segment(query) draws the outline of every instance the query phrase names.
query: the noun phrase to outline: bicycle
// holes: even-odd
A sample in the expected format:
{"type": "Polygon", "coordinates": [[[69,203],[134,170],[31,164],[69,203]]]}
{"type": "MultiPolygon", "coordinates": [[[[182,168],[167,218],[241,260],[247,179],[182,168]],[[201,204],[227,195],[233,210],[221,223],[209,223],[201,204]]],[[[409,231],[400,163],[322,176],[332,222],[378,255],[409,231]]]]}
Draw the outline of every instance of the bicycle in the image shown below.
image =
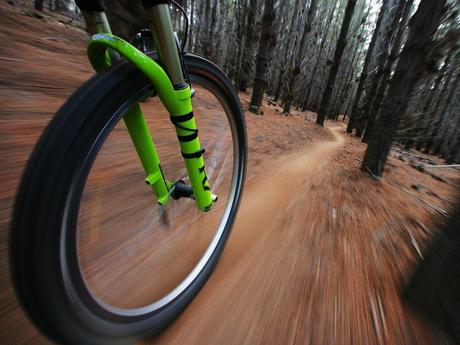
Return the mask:
{"type": "Polygon", "coordinates": [[[210,276],[223,250],[236,216],[244,181],[247,154],[245,121],[240,102],[231,83],[222,71],[208,60],[183,51],[173,31],[168,0],[143,0],[157,52],[143,52],[112,34],[102,1],[80,1],[76,3],[82,11],[91,37],[88,44],[88,57],[97,74],[77,90],[60,109],[41,136],[26,166],[16,198],[10,232],[10,257],[12,277],[18,298],[28,315],[42,333],[54,341],[67,344],[123,344],[160,331],[175,319],[193,299],[210,276]],[[155,146],[150,130],[154,126],[161,129],[153,134],[161,139],[155,146]],[[163,120],[168,112],[173,125],[163,126],[163,120]],[[179,149],[172,151],[171,147],[178,138],[179,149]],[[147,111],[156,115],[143,117],[147,111]],[[168,181],[167,174],[176,178],[168,181]]]}

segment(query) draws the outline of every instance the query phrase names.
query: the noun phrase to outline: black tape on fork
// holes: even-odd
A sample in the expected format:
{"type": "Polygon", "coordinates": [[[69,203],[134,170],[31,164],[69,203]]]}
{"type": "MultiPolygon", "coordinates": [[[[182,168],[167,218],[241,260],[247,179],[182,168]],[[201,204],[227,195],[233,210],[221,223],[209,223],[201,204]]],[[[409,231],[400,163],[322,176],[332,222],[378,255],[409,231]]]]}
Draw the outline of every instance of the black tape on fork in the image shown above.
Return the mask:
{"type": "MultiPolygon", "coordinates": [[[[170,116],[170,119],[174,126],[183,130],[190,132],[192,134],[186,135],[177,135],[179,142],[188,142],[192,141],[198,137],[198,129],[194,129],[183,126],[181,123],[191,120],[194,116],[192,112],[186,114],[177,116],[170,116]]],[[[206,149],[201,149],[193,153],[185,153],[181,151],[182,156],[186,159],[197,158],[201,157],[204,153],[206,149]]]]}
{"type": "Polygon", "coordinates": [[[194,116],[192,112],[186,114],[177,116],[170,116],[170,119],[174,126],[183,130],[187,131],[191,133],[190,135],[182,136],[178,136],[179,141],[184,142],[191,141],[198,137],[198,129],[194,129],[183,126],[181,123],[191,120],[194,116]]]}
{"type": "MultiPolygon", "coordinates": [[[[193,129],[184,127],[181,123],[191,120],[193,117],[193,112],[191,112],[186,114],[177,116],[170,116],[171,122],[178,128],[191,132],[191,134],[182,136],[179,135],[177,136],[180,142],[186,142],[194,140],[198,137],[198,129],[193,129]]],[[[201,149],[193,153],[185,153],[181,151],[181,155],[186,159],[199,158],[205,153],[205,149],[201,148],[201,149]]],[[[206,173],[203,179],[202,183],[204,190],[210,190],[210,188],[205,185],[208,180],[206,173]]],[[[204,165],[199,168],[199,172],[203,173],[205,169],[204,165]]],[[[211,207],[210,205],[205,208],[209,209],[211,207]]]]}

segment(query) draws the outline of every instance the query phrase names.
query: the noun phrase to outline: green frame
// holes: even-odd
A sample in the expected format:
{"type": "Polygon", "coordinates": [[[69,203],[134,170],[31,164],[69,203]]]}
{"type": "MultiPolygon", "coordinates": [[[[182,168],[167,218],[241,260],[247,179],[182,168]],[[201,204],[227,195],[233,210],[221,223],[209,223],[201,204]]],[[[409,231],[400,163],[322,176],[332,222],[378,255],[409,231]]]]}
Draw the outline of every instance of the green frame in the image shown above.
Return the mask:
{"type": "MultiPolygon", "coordinates": [[[[94,69],[99,73],[111,67],[110,55],[113,50],[132,63],[151,80],[157,94],[170,115],[172,121],[175,125],[176,131],[195,200],[199,209],[206,212],[211,208],[213,201],[218,199],[211,192],[205,170],[205,165],[195,120],[192,109],[191,90],[189,85],[177,90],[174,87],[167,73],[157,62],[124,40],[111,34],[105,33],[97,33],[92,36],[88,43],[88,57],[94,69]]],[[[164,205],[170,200],[173,184],[165,178],[162,171],[158,154],[146,122],[139,105],[136,105],[125,114],[124,121],[146,174],[145,182],[151,186],[160,205],[164,205]]]]}

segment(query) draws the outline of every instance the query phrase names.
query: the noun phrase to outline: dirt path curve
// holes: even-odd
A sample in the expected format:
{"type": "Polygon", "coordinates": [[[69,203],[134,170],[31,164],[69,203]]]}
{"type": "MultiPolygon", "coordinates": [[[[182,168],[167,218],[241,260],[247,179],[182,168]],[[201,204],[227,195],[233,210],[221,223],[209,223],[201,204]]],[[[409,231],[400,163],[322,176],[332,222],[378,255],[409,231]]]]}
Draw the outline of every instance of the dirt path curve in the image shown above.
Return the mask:
{"type": "Polygon", "coordinates": [[[335,141],[316,143],[308,150],[301,153],[292,154],[267,163],[266,176],[253,176],[247,183],[236,224],[222,258],[215,272],[198,296],[180,318],[158,338],[143,342],[142,344],[281,344],[301,343],[305,344],[308,340],[303,312],[309,307],[305,304],[311,272],[309,267],[313,265],[307,247],[311,244],[308,238],[303,217],[305,207],[309,207],[309,191],[314,180],[320,176],[332,158],[344,145],[343,127],[330,127],[336,138],[335,141]]]}

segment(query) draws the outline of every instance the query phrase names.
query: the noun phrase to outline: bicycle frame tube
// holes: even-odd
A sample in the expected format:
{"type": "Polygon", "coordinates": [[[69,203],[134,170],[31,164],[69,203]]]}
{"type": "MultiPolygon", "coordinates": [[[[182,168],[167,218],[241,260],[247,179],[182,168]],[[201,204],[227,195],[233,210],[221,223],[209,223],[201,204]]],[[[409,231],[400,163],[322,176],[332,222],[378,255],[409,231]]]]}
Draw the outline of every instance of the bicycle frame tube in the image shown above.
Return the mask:
{"type": "MultiPolygon", "coordinates": [[[[213,200],[206,174],[204,164],[203,153],[197,133],[196,125],[192,110],[190,86],[185,83],[181,83],[180,78],[172,82],[169,76],[158,63],[122,39],[107,33],[99,33],[92,36],[88,44],[88,53],[89,59],[97,73],[110,67],[110,59],[107,52],[111,49],[132,63],[150,79],[162,102],[170,114],[172,122],[175,124],[181,150],[194,194],[197,205],[200,210],[206,211],[211,208],[213,200]]],[[[137,152],[147,175],[146,182],[151,185],[157,197],[158,202],[163,205],[169,200],[172,184],[165,179],[161,170],[160,162],[149,131],[139,106],[135,105],[125,116],[125,122],[137,152]]],[[[162,61],[166,66],[170,66],[169,70],[179,68],[182,74],[179,57],[179,66],[162,61]]],[[[163,30],[163,33],[157,36],[159,40],[158,45],[166,46],[159,41],[166,38],[167,30],[163,30]]],[[[156,14],[164,17],[165,11],[161,10],[156,14]]],[[[170,39],[175,40],[171,27],[170,39]]]]}

